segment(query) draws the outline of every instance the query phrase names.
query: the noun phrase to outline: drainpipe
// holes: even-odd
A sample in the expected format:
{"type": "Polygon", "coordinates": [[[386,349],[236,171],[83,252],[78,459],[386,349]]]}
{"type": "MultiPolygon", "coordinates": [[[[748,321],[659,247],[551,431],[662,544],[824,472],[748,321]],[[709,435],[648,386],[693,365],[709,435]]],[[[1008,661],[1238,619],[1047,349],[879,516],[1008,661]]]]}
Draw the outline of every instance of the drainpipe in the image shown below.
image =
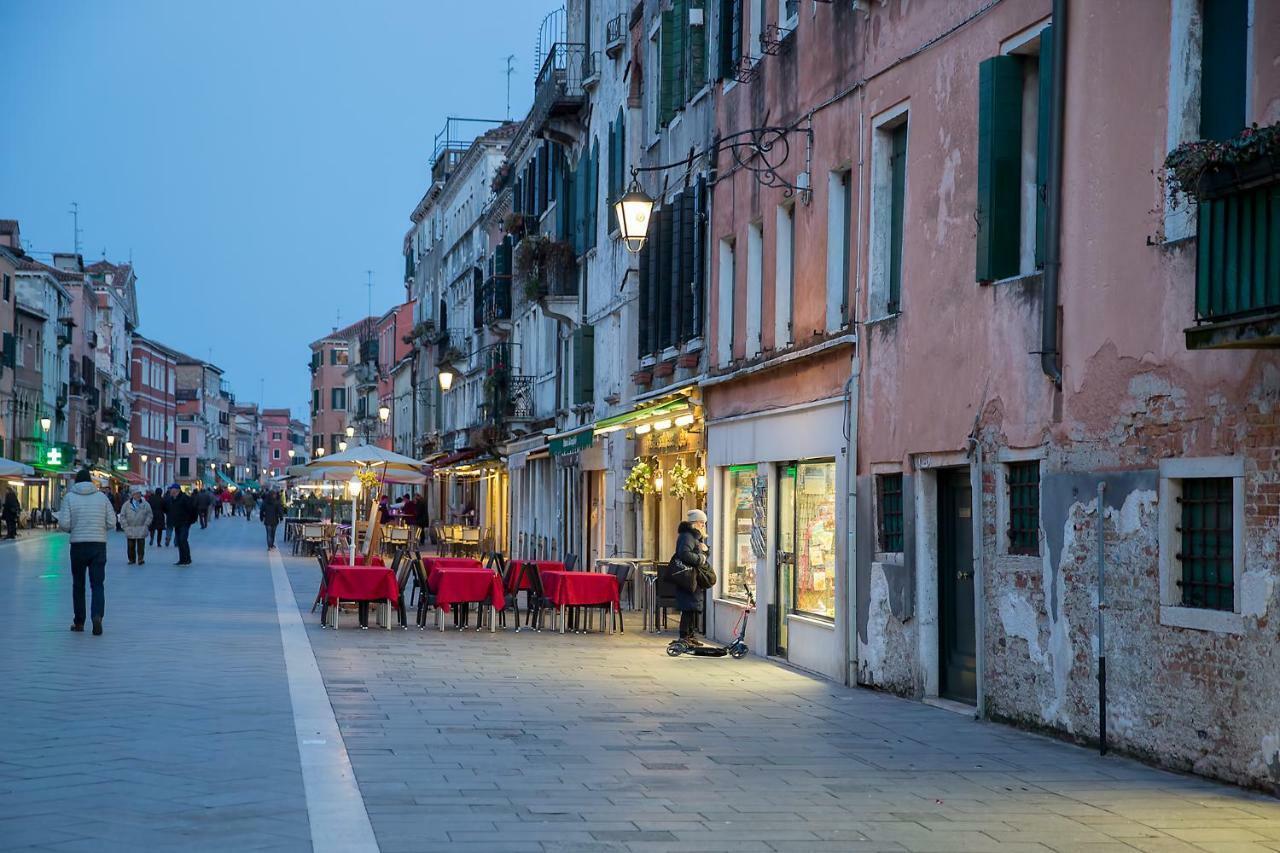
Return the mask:
{"type": "Polygon", "coordinates": [[[1041,313],[1041,339],[1040,354],[1042,371],[1060,388],[1062,381],[1058,327],[1059,278],[1061,262],[1060,247],[1066,57],[1067,53],[1067,0],[1052,0],[1053,39],[1052,78],[1050,98],[1049,138],[1045,232],[1046,246],[1041,313]]]}
{"type": "Polygon", "coordinates": [[[1105,598],[1105,514],[1104,500],[1105,482],[1099,482],[1097,488],[1097,528],[1098,596],[1097,619],[1098,663],[1099,743],[1100,754],[1105,755],[1107,751],[1107,732],[1106,728],[1107,714],[1106,657],[1104,612],[1106,607],[1105,598]]]}
{"type": "Polygon", "coordinates": [[[846,497],[845,582],[848,586],[846,613],[847,625],[845,640],[846,684],[851,687],[857,684],[857,589],[856,576],[857,572],[856,527],[857,490],[856,485],[857,465],[860,363],[860,357],[853,357],[850,377],[846,384],[846,418],[845,423],[847,492],[846,497]]]}

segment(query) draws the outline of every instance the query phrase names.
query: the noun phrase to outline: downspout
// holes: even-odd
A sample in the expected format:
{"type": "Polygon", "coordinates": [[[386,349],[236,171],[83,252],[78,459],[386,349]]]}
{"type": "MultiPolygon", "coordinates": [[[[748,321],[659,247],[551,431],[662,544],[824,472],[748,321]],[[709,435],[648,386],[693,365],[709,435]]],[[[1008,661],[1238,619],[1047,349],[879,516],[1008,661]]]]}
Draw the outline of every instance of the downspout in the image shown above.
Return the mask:
{"type": "Polygon", "coordinates": [[[844,656],[846,664],[846,686],[856,686],[858,662],[856,637],[858,628],[857,573],[857,543],[856,538],[857,516],[857,454],[858,444],[860,373],[860,354],[852,359],[851,374],[845,386],[846,396],[846,408],[845,433],[847,491],[846,495],[845,582],[848,586],[846,611],[847,615],[844,656]]]}
{"type": "Polygon", "coordinates": [[[1062,383],[1058,326],[1059,281],[1061,262],[1060,254],[1063,156],[1063,139],[1067,42],[1067,0],[1052,0],[1053,40],[1052,77],[1050,97],[1049,141],[1047,177],[1045,231],[1046,245],[1041,312],[1041,339],[1040,354],[1042,371],[1060,388],[1062,383]]]}

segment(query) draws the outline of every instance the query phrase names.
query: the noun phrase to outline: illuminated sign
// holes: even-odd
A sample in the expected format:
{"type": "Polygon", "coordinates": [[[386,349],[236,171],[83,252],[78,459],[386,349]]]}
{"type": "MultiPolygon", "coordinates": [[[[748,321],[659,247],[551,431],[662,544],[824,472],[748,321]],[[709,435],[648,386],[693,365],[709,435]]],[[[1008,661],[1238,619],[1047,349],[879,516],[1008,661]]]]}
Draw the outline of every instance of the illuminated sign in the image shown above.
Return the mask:
{"type": "Polygon", "coordinates": [[[47,449],[45,453],[45,465],[60,467],[63,465],[63,454],[61,448],[56,446],[47,449]]]}

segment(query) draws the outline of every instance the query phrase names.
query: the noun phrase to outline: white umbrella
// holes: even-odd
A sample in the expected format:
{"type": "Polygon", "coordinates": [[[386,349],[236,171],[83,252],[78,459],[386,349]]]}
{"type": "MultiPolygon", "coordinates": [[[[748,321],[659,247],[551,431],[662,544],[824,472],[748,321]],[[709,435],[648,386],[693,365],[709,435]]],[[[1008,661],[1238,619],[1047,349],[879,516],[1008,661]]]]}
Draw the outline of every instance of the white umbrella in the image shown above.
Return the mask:
{"type": "Polygon", "coordinates": [[[315,459],[306,465],[308,477],[311,481],[344,480],[351,483],[353,529],[350,542],[350,560],[355,563],[356,502],[359,492],[359,482],[357,475],[362,469],[376,472],[381,483],[397,483],[418,484],[427,481],[426,466],[418,460],[368,444],[349,448],[345,451],[315,459]]]}
{"type": "Polygon", "coordinates": [[[34,469],[27,465],[6,458],[0,457],[0,477],[30,477],[35,475],[34,469]]]}

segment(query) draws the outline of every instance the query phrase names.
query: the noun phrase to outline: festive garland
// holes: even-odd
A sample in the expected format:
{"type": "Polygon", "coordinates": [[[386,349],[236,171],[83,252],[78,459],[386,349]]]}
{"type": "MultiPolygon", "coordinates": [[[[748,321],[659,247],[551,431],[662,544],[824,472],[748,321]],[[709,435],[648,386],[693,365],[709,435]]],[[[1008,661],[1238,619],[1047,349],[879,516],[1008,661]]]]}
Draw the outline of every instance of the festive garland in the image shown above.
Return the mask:
{"type": "Polygon", "coordinates": [[[670,470],[667,475],[670,486],[667,493],[673,498],[682,499],[692,494],[695,490],[695,473],[681,461],[677,461],[670,470]]]}
{"type": "Polygon", "coordinates": [[[637,457],[623,485],[624,490],[639,495],[651,494],[655,493],[654,482],[655,469],[653,463],[637,457]]]}

